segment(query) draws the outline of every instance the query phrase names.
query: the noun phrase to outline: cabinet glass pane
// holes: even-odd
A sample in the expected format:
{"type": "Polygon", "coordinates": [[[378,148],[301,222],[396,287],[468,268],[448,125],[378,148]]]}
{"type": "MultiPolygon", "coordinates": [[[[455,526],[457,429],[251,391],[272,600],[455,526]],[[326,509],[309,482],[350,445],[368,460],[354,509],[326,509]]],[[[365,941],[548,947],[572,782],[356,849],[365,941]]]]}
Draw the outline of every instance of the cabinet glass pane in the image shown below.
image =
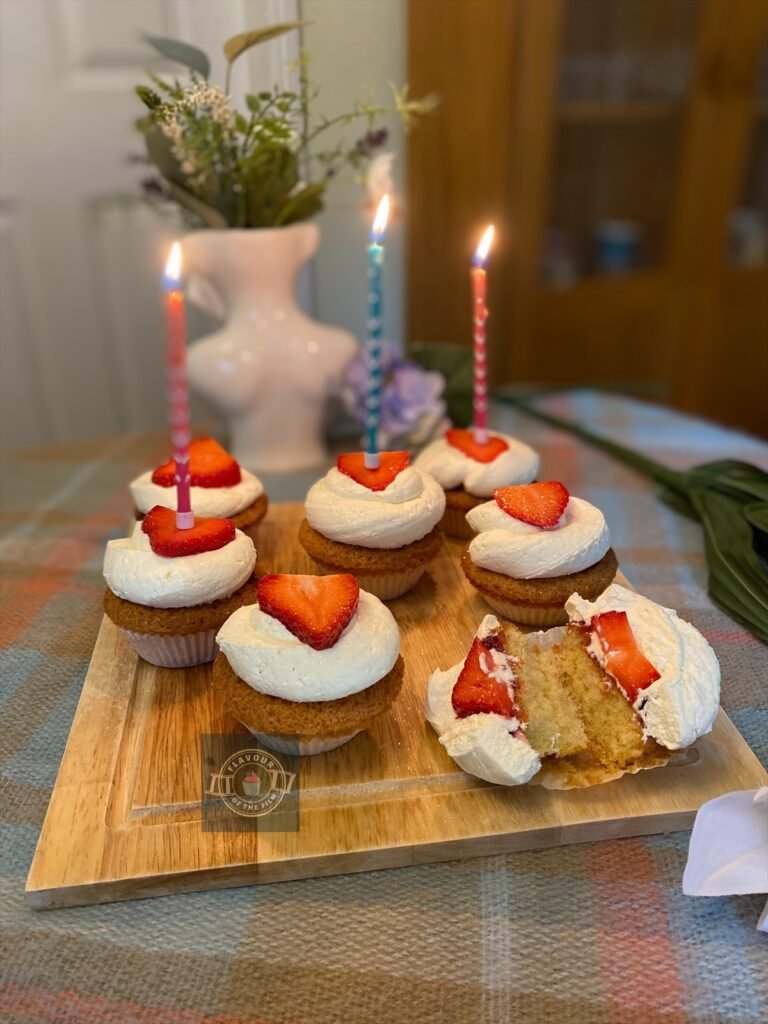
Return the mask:
{"type": "Polygon", "coordinates": [[[620,274],[653,266],[663,261],[668,219],[674,196],[681,131],[693,73],[698,0],[567,0],[559,65],[558,115],[550,199],[549,227],[543,253],[543,276],[551,286],[566,287],[591,274],[620,274]]]}

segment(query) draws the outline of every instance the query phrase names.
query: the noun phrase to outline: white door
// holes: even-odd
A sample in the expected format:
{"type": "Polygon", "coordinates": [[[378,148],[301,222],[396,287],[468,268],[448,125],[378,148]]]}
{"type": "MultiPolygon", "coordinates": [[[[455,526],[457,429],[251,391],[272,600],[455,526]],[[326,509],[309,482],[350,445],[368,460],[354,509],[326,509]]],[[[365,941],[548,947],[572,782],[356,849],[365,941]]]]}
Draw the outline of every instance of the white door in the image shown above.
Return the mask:
{"type": "MultiPolygon", "coordinates": [[[[104,203],[99,197],[138,194],[138,179],[149,170],[129,164],[129,154],[143,152],[142,140],[132,125],[143,109],[132,91],[149,65],[162,72],[173,67],[153,60],[153,51],[140,39],[143,33],[179,38],[204,48],[212,58],[212,80],[223,82],[222,42],[242,30],[297,17],[298,0],[0,0],[0,445],[12,448],[122,431],[155,429],[164,426],[163,346],[158,284],[164,251],[177,226],[137,204],[104,203]]],[[[295,34],[262,46],[235,65],[232,94],[261,89],[284,77],[286,64],[298,54],[295,34]]]]}

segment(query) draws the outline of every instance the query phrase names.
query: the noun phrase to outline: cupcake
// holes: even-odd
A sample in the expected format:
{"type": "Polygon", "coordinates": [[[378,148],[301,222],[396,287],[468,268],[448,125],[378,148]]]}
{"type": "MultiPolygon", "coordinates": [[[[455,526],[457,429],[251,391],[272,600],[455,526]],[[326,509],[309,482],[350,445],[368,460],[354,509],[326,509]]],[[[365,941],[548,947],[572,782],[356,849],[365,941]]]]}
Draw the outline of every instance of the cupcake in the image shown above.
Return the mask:
{"type": "Polygon", "coordinates": [[[550,788],[563,789],[603,783],[637,771],[664,766],[675,751],[683,750],[711,729],[718,709],[720,673],[716,657],[704,638],[672,611],[618,585],[612,585],[593,603],[573,594],[567,601],[569,625],[538,633],[527,633],[486,615],[464,663],[432,673],[427,686],[426,715],[444,748],[464,771],[495,784],[516,785],[532,780],[550,788]]]}
{"type": "Polygon", "coordinates": [[[432,475],[445,490],[446,508],[442,523],[443,529],[448,536],[460,539],[470,539],[474,534],[465,517],[468,512],[490,498],[498,487],[528,483],[535,479],[539,469],[539,457],[533,449],[515,438],[501,434],[489,434],[486,444],[476,443],[472,429],[448,429],[443,438],[432,443],[420,453],[415,462],[415,466],[432,475]]]}
{"type": "Polygon", "coordinates": [[[466,517],[476,534],[462,554],[462,568],[466,577],[493,609],[506,618],[525,625],[552,626],[566,622],[565,601],[575,591],[588,600],[596,599],[612,582],[617,570],[617,560],[610,546],[609,532],[602,512],[585,500],[570,496],[562,482],[550,481],[496,489],[494,499],[471,510],[466,517]]]}
{"type": "MultiPolygon", "coordinates": [[[[199,516],[231,519],[238,530],[254,531],[267,512],[268,500],[261,482],[257,477],[245,469],[217,442],[210,438],[200,438],[190,442],[190,492],[192,511],[199,516]]],[[[176,509],[175,463],[172,459],[152,471],[145,472],[131,482],[130,487],[138,520],[157,505],[176,509]]]]}
{"type": "Polygon", "coordinates": [[[108,542],[104,563],[104,575],[107,585],[104,602],[105,613],[122,631],[143,659],[157,666],[176,668],[211,662],[216,655],[215,634],[232,612],[256,599],[255,581],[251,579],[257,561],[253,541],[228,520],[196,517],[192,529],[178,530],[175,521],[175,511],[157,505],[135,527],[132,536],[108,542]]]}
{"type": "Polygon", "coordinates": [[[221,651],[214,664],[213,685],[227,711],[269,748],[288,753],[313,754],[329,751],[349,741],[389,708],[399,694],[403,673],[398,626],[390,612],[377,597],[360,589],[354,576],[347,574],[321,576],[272,574],[262,577],[257,587],[257,603],[234,612],[221,627],[216,638],[221,651]]]}
{"type": "Polygon", "coordinates": [[[353,574],[363,589],[385,601],[398,597],[413,587],[440,550],[443,536],[439,526],[446,505],[442,488],[430,475],[410,464],[407,452],[381,452],[379,469],[366,469],[363,452],[338,456],[337,466],[310,488],[305,503],[306,519],[301,523],[299,539],[321,572],[353,574]]]}

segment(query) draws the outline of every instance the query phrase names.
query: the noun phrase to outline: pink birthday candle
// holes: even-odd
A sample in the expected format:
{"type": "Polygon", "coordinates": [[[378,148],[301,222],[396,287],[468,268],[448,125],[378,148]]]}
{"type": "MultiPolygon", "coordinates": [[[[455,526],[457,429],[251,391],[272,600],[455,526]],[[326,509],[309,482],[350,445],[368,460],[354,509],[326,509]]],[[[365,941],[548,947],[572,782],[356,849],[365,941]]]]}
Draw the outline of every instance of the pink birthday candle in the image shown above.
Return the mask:
{"type": "Polygon", "coordinates": [[[483,445],[488,442],[488,399],[486,325],[488,314],[486,303],[486,275],[485,264],[494,234],[494,225],[489,225],[485,231],[475,252],[470,273],[473,299],[473,427],[474,439],[477,444],[483,445]]]}
{"type": "Polygon", "coordinates": [[[194,517],[191,509],[189,452],[190,440],[190,422],[187,377],[186,372],[186,339],[185,304],[181,278],[181,244],[177,241],[172,246],[163,275],[167,337],[167,380],[168,416],[171,429],[172,450],[176,468],[175,478],[177,495],[176,525],[178,529],[188,529],[194,527],[194,517]]]}

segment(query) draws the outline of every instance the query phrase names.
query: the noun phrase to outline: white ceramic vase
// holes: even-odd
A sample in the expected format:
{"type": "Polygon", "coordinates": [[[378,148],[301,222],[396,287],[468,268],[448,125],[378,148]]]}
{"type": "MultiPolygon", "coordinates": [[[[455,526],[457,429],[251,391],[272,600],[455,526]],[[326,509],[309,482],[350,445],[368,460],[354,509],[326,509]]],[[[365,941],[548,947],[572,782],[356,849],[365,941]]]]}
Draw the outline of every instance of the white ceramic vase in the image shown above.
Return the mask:
{"type": "Polygon", "coordinates": [[[210,314],[226,321],[221,329],[189,347],[188,369],[191,386],[216,408],[228,425],[231,452],[243,466],[256,471],[292,471],[322,464],[327,456],[323,433],[324,414],[331,385],[355,353],[357,343],[349,332],[318,323],[303,313],[296,303],[295,284],[300,268],[317,250],[319,230],[315,223],[305,222],[281,228],[195,232],[184,239],[185,270],[190,300],[210,314]]]}

